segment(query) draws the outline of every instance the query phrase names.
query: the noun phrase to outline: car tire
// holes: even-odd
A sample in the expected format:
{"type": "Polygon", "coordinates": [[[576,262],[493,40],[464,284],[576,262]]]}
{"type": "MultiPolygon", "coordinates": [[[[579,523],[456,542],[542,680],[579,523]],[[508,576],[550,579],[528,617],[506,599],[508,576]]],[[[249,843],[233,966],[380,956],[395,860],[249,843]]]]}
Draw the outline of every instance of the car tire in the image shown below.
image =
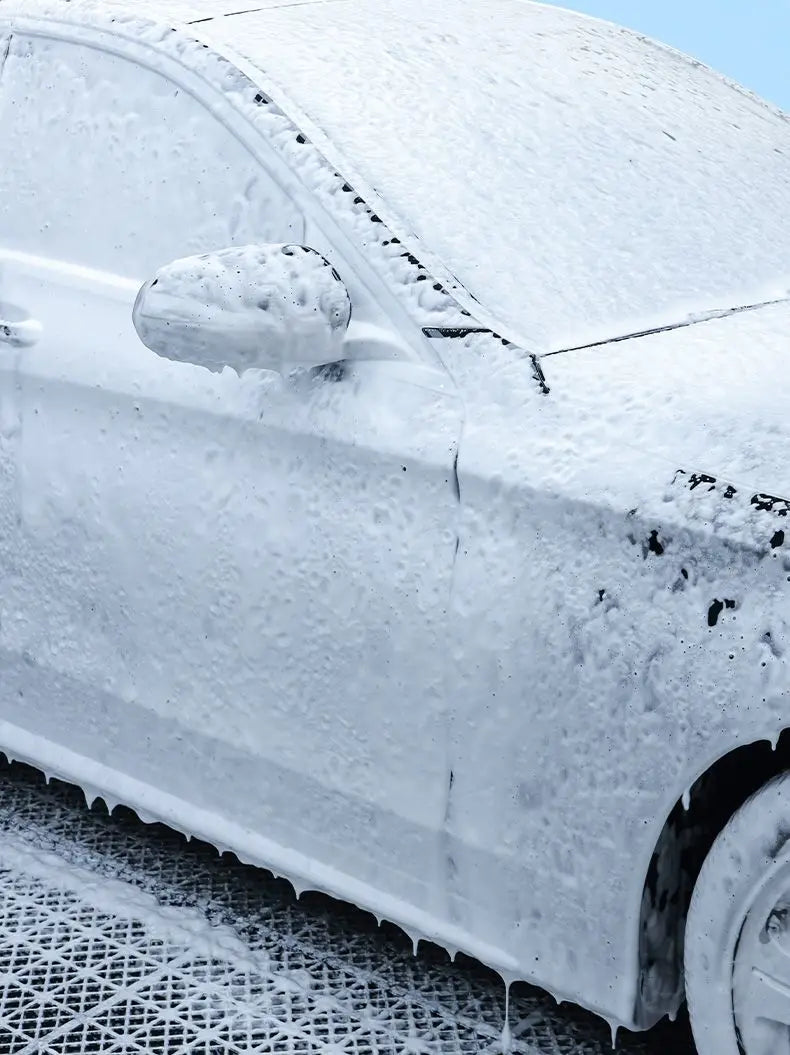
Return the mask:
{"type": "Polygon", "coordinates": [[[703,865],[694,890],[686,926],[685,955],[686,993],[692,1028],[699,1055],[790,1055],[790,774],[783,774],[766,784],[739,809],[719,835],[703,865]]]}

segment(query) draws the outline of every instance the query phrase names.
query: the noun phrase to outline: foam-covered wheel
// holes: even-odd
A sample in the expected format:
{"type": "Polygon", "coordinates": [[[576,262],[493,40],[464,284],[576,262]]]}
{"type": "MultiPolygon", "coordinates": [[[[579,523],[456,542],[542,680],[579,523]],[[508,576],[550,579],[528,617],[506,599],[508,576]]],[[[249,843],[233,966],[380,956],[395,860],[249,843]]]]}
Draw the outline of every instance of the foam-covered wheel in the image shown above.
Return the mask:
{"type": "Polygon", "coordinates": [[[687,1000],[698,1055],[790,1055],[790,774],[782,774],[763,787],[744,804],[719,835],[704,864],[694,890],[686,927],[685,966],[687,1000]]]}

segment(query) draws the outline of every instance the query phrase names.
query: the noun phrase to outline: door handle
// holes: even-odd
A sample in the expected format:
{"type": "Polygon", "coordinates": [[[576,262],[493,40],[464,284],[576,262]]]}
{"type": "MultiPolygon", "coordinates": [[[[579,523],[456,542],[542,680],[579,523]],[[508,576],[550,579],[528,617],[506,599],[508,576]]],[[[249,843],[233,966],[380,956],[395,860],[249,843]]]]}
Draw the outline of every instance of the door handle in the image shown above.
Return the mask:
{"type": "Polygon", "coordinates": [[[41,336],[42,328],[41,324],[22,309],[5,302],[0,302],[0,343],[17,348],[28,347],[35,344],[41,336]]]}

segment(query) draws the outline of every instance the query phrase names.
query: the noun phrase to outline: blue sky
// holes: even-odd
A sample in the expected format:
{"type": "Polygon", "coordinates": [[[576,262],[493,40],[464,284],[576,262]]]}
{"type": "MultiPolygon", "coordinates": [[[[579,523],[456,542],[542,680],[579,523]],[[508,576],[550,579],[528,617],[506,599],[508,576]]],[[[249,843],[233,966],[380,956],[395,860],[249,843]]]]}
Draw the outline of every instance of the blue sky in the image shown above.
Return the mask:
{"type": "Polygon", "coordinates": [[[790,0],[563,0],[543,0],[558,6],[567,7],[629,26],[693,55],[790,112],[790,0]]]}

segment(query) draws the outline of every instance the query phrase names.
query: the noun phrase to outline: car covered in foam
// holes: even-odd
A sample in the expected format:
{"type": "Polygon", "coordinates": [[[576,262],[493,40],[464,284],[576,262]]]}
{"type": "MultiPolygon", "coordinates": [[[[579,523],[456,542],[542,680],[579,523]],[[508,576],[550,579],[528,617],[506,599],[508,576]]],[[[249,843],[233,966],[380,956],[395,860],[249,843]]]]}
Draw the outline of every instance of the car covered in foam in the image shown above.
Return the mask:
{"type": "Polygon", "coordinates": [[[789,768],[790,524],[790,128],[787,117],[694,61],[618,27],[520,0],[285,3],[5,0],[0,5],[0,665],[0,748],[105,799],[213,842],[292,880],[349,899],[409,931],[590,1007],[617,1025],[644,1028],[680,1007],[685,986],[702,1055],[776,1055],[790,1049],[790,796],[781,775],[789,768]]]}

